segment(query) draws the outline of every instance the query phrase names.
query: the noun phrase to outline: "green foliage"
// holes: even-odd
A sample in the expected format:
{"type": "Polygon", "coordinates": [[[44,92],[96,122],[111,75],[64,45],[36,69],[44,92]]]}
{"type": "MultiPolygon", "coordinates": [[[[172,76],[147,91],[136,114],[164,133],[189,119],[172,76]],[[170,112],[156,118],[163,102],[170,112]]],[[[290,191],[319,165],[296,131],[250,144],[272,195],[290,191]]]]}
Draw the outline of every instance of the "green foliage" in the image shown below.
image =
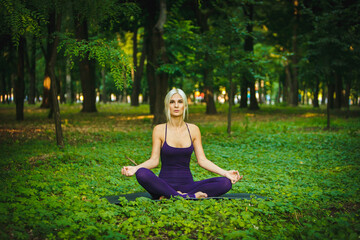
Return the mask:
{"type": "MultiPolygon", "coordinates": [[[[234,185],[231,192],[244,192],[258,194],[271,198],[266,200],[221,200],[191,201],[170,199],[157,202],[140,198],[133,202],[121,199],[122,207],[110,204],[101,196],[114,195],[144,191],[134,178],[126,178],[120,174],[120,166],[132,164],[125,158],[125,153],[139,163],[150,157],[152,125],[147,119],[148,105],[133,108],[124,104],[101,104],[97,106],[99,114],[79,114],[80,105],[60,105],[66,144],[62,150],[52,144],[54,137],[52,121],[45,118],[47,111],[34,106],[25,106],[26,121],[19,123],[12,121],[14,106],[0,106],[1,147],[0,176],[0,239],[9,239],[148,239],[356,239],[360,233],[359,217],[360,189],[359,164],[360,132],[359,109],[352,110],[352,117],[332,116],[334,131],[323,131],[325,124],[324,109],[264,107],[256,114],[245,110],[233,109],[234,131],[230,138],[226,133],[226,107],[218,106],[219,114],[215,116],[203,116],[205,105],[190,106],[190,121],[196,123],[201,129],[204,149],[208,158],[225,169],[237,169],[246,177],[243,181],[234,185]]],[[[190,166],[196,180],[215,176],[198,166],[194,155],[190,166]]],[[[153,170],[158,174],[159,168],[153,170]]]]}
{"type": "Polygon", "coordinates": [[[29,9],[25,6],[26,2],[18,0],[15,1],[11,0],[0,0],[0,12],[2,19],[2,24],[1,32],[7,34],[11,34],[12,40],[15,46],[17,46],[19,42],[20,37],[24,35],[28,32],[39,37],[41,28],[40,29],[40,24],[44,24],[47,22],[44,16],[38,12],[29,9]]]}
{"type": "Polygon", "coordinates": [[[355,66],[359,59],[359,47],[360,43],[359,38],[359,33],[355,29],[359,29],[359,26],[357,14],[355,20],[350,16],[354,16],[354,9],[359,9],[359,3],[353,3],[345,6],[341,1],[335,1],[333,5],[330,6],[326,1],[321,1],[320,4],[316,3],[316,6],[311,6],[306,9],[307,16],[312,20],[313,28],[308,34],[308,40],[306,43],[307,51],[305,68],[305,72],[311,72],[318,75],[322,74],[326,76],[333,73],[334,70],[338,72],[350,72],[357,68],[355,66]]]}
{"type": "Polygon", "coordinates": [[[78,57],[81,59],[87,56],[90,59],[95,59],[99,64],[102,67],[108,66],[110,70],[110,73],[114,80],[116,85],[119,89],[123,89],[124,82],[131,82],[131,73],[130,62],[127,56],[121,48],[117,47],[117,41],[108,41],[104,39],[98,39],[90,41],[83,40],[81,41],[63,36],[63,40],[60,44],[58,51],[59,51],[63,48],[65,49],[64,54],[69,58],[71,66],[75,65],[74,64],[74,58],[78,57]]]}
{"type": "MultiPolygon", "coordinates": [[[[200,44],[200,37],[197,32],[198,28],[193,25],[192,21],[188,20],[177,19],[176,16],[170,16],[166,23],[164,27],[165,29],[164,38],[167,43],[167,53],[169,57],[170,63],[166,64],[162,64],[157,70],[159,72],[165,72],[167,73],[178,82],[182,84],[172,84],[180,88],[184,88],[182,79],[186,79],[195,82],[193,79],[195,69],[198,63],[195,57],[198,51],[198,48],[200,44]]],[[[185,86],[185,91],[187,91],[185,86]]]]}

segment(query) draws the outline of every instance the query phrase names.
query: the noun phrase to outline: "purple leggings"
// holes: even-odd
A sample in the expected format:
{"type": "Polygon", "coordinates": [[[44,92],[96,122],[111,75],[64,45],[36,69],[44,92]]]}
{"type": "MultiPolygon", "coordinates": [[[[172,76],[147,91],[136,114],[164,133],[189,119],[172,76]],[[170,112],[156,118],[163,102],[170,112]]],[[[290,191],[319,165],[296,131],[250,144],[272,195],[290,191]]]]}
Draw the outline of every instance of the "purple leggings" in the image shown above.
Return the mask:
{"type": "Polygon", "coordinates": [[[217,177],[195,182],[189,183],[184,185],[176,186],[172,186],[163,179],[155,175],[151,170],[144,168],[139,168],[136,173],[136,177],[140,185],[147,191],[151,194],[154,199],[158,199],[162,196],[169,198],[172,196],[179,196],[184,198],[188,197],[195,198],[195,193],[200,191],[206,193],[210,197],[214,197],[222,195],[229,191],[232,187],[232,183],[228,178],[224,177],[217,177]],[[187,194],[180,194],[176,191],[180,191],[187,194]]]}

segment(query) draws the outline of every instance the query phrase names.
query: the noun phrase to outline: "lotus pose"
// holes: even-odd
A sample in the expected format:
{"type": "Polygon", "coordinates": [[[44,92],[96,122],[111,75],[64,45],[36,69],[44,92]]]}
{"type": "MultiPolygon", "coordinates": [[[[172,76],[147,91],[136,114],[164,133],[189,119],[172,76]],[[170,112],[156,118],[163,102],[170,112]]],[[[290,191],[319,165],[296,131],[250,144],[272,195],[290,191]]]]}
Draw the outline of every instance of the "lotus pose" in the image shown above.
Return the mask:
{"type": "Polygon", "coordinates": [[[126,176],[132,176],[135,174],[140,185],[151,194],[154,199],[168,198],[178,196],[185,198],[202,198],[219,196],[226,193],[231,189],[233,184],[242,179],[238,172],[234,170],[227,171],[219,167],[207,159],[202,146],[200,129],[195,125],[187,123],[184,121],[188,108],[187,99],[185,93],[180,89],[173,89],[165,96],[165,112],[167,119],[167,123],[158,125],[154,127],[152,138],[153,143],[152,148],[152,153],[150,159],[136,166],[124,166],[120,172],[126,176]],[[200,181],[194,181],[189,167],[191,156],[194,150],[199,165],[205,169],[223,176],[208,179],[200,181]],[[150,169],[154,168],[158,166],[160,157],[162,162],[160,174],[157,177],[150,169]]]}

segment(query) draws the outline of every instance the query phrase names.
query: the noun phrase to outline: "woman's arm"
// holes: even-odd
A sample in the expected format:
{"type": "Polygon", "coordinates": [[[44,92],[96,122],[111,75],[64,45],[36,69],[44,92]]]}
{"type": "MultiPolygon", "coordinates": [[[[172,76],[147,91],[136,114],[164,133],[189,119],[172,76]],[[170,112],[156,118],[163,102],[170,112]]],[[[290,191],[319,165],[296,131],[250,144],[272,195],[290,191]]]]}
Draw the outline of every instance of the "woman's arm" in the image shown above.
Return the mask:
{"type": "Polygon", "coordinates": [[[196,157],[199,165],[203,168],[214,173],[224,176],[228,178],[234,183],[241,179],[242,179],[242,175],[241,178],[238,172],[239,171],[232,170],[228,171],[221,168],[206,158],[203,148],[201,138],[201,134],[199,128],[195,125],[191,125],[191,132],[193,139],[193,143],[196,157]]]}
{"type": "Polygon", "coordinates": [[[159,125],[158,125],[154,127],[154,128],[152,136],[152,151],[151,156],[149,159],[142,163],[136,166],[124,166],[121,171],[122,174],[126,176],[133,176],[139,168],[144,168],[151,169],[156,167],[159,165],[159,161],[161,148],[162,140],[161,141],[163,126],[159,125]]]}

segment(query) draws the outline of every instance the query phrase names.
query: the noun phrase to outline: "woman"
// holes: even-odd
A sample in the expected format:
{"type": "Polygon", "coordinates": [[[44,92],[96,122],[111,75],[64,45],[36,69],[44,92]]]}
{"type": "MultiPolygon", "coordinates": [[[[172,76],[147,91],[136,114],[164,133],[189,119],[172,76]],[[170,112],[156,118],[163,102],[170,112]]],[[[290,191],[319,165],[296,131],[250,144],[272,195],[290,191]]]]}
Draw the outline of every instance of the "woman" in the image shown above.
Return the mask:
{"type": "Polygon", "coordinates": [[[174,89],[169,92],[165,98],[165,112],[167,119],[167,123],[155,126],[152,138],[153,142],[151,158],[138,166],[126,166],[122,168],[121,173],[126,176],[132,176],[135,174],[138,181],[155,199],[166,197],[176,196],[196,198],[202,198],[218,196],[224,194],[230,190],[233,184],[242,179],[237,171],[233,170],[227,171],[219,167],[207,159],[202,146],[200,129],[195,125],[183,122],[188,111],[187,99],[185,93],[180,89],[174,89]],[[199,165],[205,169],[223,176],[194,182],[189,166],[191,155],[194,150],[199,165]],[[150,169],[157,167],[159,163],[159,157],[161,157],[162,165],[158,178],[150,169]]]}

